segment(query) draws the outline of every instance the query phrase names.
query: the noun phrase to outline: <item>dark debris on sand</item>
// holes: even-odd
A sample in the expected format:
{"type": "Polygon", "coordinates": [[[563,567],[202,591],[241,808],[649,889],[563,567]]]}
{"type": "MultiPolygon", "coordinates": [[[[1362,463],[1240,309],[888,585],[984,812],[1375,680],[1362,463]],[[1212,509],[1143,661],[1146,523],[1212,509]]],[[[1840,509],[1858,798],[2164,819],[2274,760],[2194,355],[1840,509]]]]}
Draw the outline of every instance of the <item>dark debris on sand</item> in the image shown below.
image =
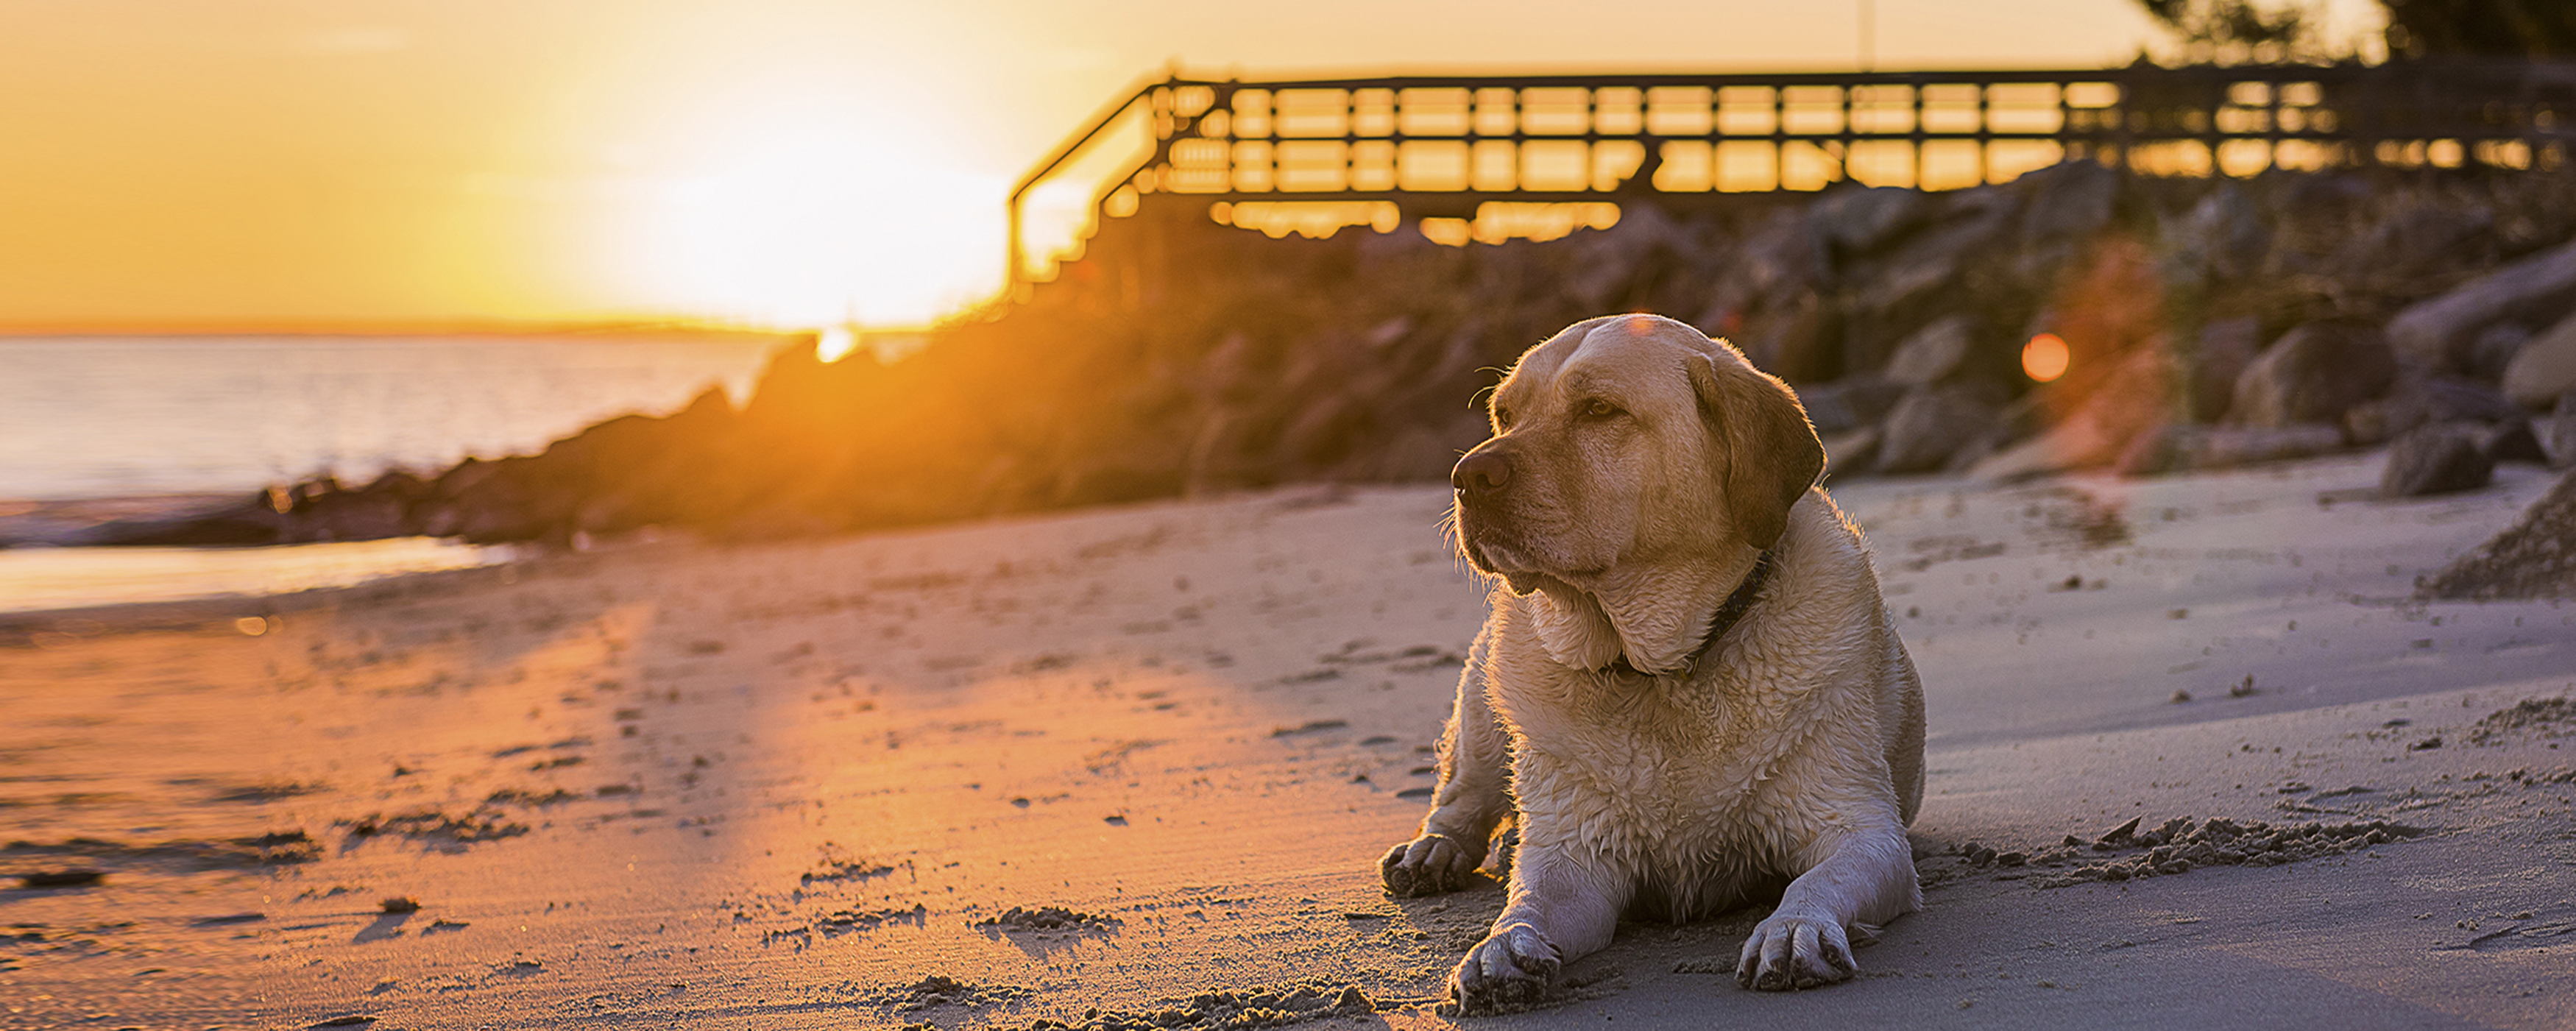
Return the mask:
{"type": "Polygon", "coordinates": [[[888,924],[925,925],[928,913],[927,906],[918,903],[909,909],[891,908],[868,910],[843,909],[822,915],[806,926],[764,933],[764,944],[788,938],[794,938],[810,942],[812,935],[819,932],[828,937],[871,931],[888,924]]]}
{"type": "Polygon", "coordinates": [[[458,844],[472,844],[510,838],[530,833],[527,825],[510,820],[489,803],[458,814],[450,814],[434,808],[425,808],[389,815],[379,813],[344,822],[352,835],[362,838],[384,835],[395,835],[414,840],[458,844]]]}
{"type": "Polygon", "coordinates": [[[2482,719],[2470,733],[2470,741],[2475,744],[2487,744],[2496,740],[2506,731],[2536,731],[2547,737],[2558,737],[2568,732],[2561,725],[2576,724],[2576,698],[2562,697],[2526,699],[2509,708],[2497,711],[2482,719]]]}
{"type": "Polygon", "coordinates": [[[1054,906],[1031,908],[1014,906],[997,917],[973,923],[974,927],[1004,931],[1106,930],[1122,924],[1115,918],[1089,914],[1054,906]]]}
{"type": "Polygon", "coordinates": [[[2340,854],[2424,835],[2426,830],[2381,820],[2328,823],[2305,822],[2281,825],[2217,818],[2200,823],[2189,817],[2176,817],[2151,830],[2140,830],[2142,819],[2133,819],[2085,843],[2069,834],[2060,847],[2029,856],[2019,852],[1999,853],[1972,842],[1957,850],[1973,867],[2030,865],[2061,872],[2032,876],[2037,888],[2058,888],[2093,882],[2117,882],[2184,873],[2198,867],[2233,865],[2264,867],[2340,854]]]}
{"type": "Polygon", "coordinates": [[[2466,600],[2540,599],[2576,595],[2576,470],[2572,470],[2527,509],[2519,521],[2418,584],[2417,598],[2466,600]]]}
{"type": "Polygon", "coordinates": [[[1130,1011],[1088,1011],[1078,1024],[1043,1018],[1025,1026],[1030,1031],[1160,1031],[1177,1028],[1246,1029],[1283,1026],[1309,1020],[1339,1016],[1357,1016],[1374,1012],[1375,1005],[1358,987],[1314,981],[1275,987],[1266,986],[1164,999],[1148,1007],[1130,1011]]]}
{"type": "Polygon", "coordinates": [[[18,868],[0,875],[18,877],[29,887],[57,887],[96,883],[116,867],[128,865],[170,868],[188,872],[219,869],[232,869],[307,862],[320,858],[320,843],[300,829],[227,839],[179,840],[143,845],[89,838],[77,838],[50,844],[15,840],[0,849],[0,870],[18,868]],[[44,861],[69,859],[88,861],[77,868],[65,868],[44,861]],[[62,883],[36,883],[40,880],[58,880],[62,883]]]}
{"type": "Polygon", "coordinates": [[[893,873],[896,867],[862,858],[852,857],[840,851],[837,847],[827,846],[822,860],[815,868],[800,875],[800,884],[808,885],[853,880],[863,880],[893,873]]]}
{"type": "Polygon", "coordinates": [[[944,975],[932,974],[915,983],[885,990],[870,996],[867,1001],[875,1005],[905,1011],[916,1011],[941,1006],[979,1008],[1026,1000],[1034,995],[1030,989],[1007,985],[978,985],[960,981],[944,975]]]}

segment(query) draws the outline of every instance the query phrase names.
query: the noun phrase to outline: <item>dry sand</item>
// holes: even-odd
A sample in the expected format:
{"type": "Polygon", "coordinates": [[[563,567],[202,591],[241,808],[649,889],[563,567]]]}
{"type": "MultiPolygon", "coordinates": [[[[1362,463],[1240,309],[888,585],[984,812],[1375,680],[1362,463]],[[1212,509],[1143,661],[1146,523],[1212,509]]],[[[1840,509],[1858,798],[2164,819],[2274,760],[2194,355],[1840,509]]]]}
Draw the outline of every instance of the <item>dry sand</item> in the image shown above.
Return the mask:
{"type": "MultiPolygon", "coordinates": [[[[0,629],[0,899],[0,1027],[1027,1027],[1040,1021],[1435,1026],[1445,972],[1500,906],[1494,885],[1436,899],[1387,900],[1374,864],[1423,814],[1429,755],[1483,600],[1439,540],[1442,489],[1305,489],[829,541],[743,547],[646,542],[325,593],[11,617],[0,629]],[[17,888],[18,876],[84,872],[97,883],[17,888]]],[[[1915,834],[1928,907],[1888,928],[1852,984],[1780,996],[1739,991],[1726,971],[1756,912],[1690,926],[1624,925],[1610,950],[1569,966],[1567,1005],[1477,1025],[1836,1023],[1864,1026],[2576,1027],[2576,745],[2576,676],[2576,605],[2407,602],[2413,582],[2512,522],[2550,477],[2513,466],[2487,491],[2404,503],[2374,500],[2377,456],[2147,482],[2078,478],[1999,488],[1941,479],[1862,483],[1836,493],[1864,526],[1929,694],[1931,785],[1915,834]],[[2108,834],[2134,819],[2149,834],[2176,818],[2267,824],[2173,826],[2164,852],[2108,834]]]]}

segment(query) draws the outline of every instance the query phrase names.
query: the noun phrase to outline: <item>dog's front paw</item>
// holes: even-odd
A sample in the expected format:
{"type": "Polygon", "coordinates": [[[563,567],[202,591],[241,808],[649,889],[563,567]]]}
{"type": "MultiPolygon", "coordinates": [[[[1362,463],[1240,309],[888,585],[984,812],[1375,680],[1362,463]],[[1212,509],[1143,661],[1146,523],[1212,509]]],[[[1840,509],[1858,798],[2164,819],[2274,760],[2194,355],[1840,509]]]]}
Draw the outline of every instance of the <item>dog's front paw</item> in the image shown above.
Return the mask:
{"type": "Polygon", "coordinates": [[[1757,926],[1743,947],[1737,971],[1738,984],[1746,988],[1769,991],[1804,989],[1846,980],[1857,970],[1845,929],[1834,917],[1777,913],[1757,926]]]}
{"type": "Polygon", "coordinates": [[[1544,1001],[1548,996],[1561,965],[1558,950],[1529,923],[1514,923],[1498,928],[1469,952],[1450,979],[1450,996],[1464,1016],[1511,1012],[1544,1001]]]}
{"type": "Polygon", "coordinates": [[[1396,897],[1422,896],[1458,890],[1467,887],[1471,876],[1484,859],[1480,853],[1471,852],[1458,841],[1445,834],[1427,833],[1412,841],[1396,846],[1382,859],[1381,870],[1386,890],[1396,897]]]}

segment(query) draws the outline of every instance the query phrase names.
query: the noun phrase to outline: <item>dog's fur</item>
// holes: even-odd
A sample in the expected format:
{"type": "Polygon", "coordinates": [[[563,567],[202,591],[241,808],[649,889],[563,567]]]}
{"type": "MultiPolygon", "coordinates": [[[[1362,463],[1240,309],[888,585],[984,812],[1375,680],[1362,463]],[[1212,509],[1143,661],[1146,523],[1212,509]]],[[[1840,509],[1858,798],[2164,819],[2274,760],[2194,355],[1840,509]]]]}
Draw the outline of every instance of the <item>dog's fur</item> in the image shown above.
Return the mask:
{"type": "Polygon", "coordinates": [[[1471,564],[1502,582],[1468,660],[1441,747],[1435,803],[1416,840],[1394,847],[1381,864],[1387,889],[1398,896],[1456,890],[1482,862],[1497,825],[1514,816],[1519,839],[1504,912],[1452,975],[1451,992],[1466,1012],[1487,1012],[1543,1000],[1561,963],[1606,947],[1622,914],[1687,921],[1779,895],[1779,904],[1742,947],[1737,979],[1748,988],[1789,989],[1843,980],[1855,971],[1847,935],[1919,908],[1920,894],[1905,829],[1922,798],[1921,685],[1883,603],[1863,539],[1815,483],[1824,453],[1794,394],[1727,345],[1673,320],[1633,314],[1582,321],[1525,353],[1492,397],[1493,435],[1457,465],[1456,538],[1471,564]],[[1768,549],[1773,565],[1741,621],[1700,652],[1714,616],[1768,549]]]}

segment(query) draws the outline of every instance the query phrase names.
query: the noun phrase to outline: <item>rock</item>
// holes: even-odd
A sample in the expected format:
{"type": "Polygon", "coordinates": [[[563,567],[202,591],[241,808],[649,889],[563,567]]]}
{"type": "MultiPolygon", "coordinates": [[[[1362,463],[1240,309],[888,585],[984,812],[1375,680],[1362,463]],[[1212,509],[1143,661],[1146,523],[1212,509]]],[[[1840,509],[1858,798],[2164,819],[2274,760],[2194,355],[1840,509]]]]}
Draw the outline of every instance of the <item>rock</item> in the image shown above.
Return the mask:
{"type": "Polygon", "coordinates": [[[162,518],[116,520],[98,525],[70,543],[95,546],[242,546],[287,543],[288,520],[272,506],[269,493],[263,492],[246,499],[205,512],[162,518]]]}
{"type": "Polygon", "coordinates": [[[1819,434],[1842,433],[1877,423],[1906,394],[1906,387],[1872,375],[1860,375],[1827,383],[1798,386],[1794,389],[1819,434]]]}
{"type": "Polygon", "coordinates": [[[2237,379],[2228,418],[2238,424],[2275,427],[2305,422],[2340,421],[2347,408],[2385,392],[2398,372],[2387,340],[2376,329],[2349,323],[2311,322],[2293,329],[2256,358],[2237,379]]]}
{"type": "Polygon", "coordinates": [[[1968,303],[1973,292],[1961,289],[1964,271],[1998,261],[2018,210],[2016,192],[1990,188],[1965,190],[1941,199],[1935,222],[1910,234],[1883,253],[1846,268],[1838,295],[1844,300],[1839,336],[1841,373],[1878,369],[1904,335],[1968,303]]]}
{"type": "Polygon", "coordinates": [[[1825,273],[1819,240],[1797,208],[1782,208],[1755,225],[1728,258],[1708,290],[1709,299],[1695,325],[1714,336],[1730,337],[1740,332],[1762,308],[1773,307],[1773,299],[1792,298],[1813,290],[1825,273]]]}
{"type": "Polygon", "coordinates": [[[2464,204],[2452,198],[2415,193],[2384,200],[2378,206],[2383,212],[2368,230],[2347,241],[2335,254],[2334,266],[2348,277],[2363,280],[2419,276],[2462,266],[2464,258],[2485,246],[2491,239],[2495,213],[2481,204],[2464,204]]]}
{"type": "Polygon", "coordinates": [[[2012,445],[2014,441],[2025,435],[2014,429],[2018,413],[2008,405],[1994,422],[1981,432],[1969,438],[1953,451],[1943,464],[1941,470],[1945,474],[1964,474],[1988,458],[2012,445]]]}
{"type": "Polygon", "coordinates": [[[2270,235],[2255,204],[2237,184],[2222,182],[2192,207],[2168,232],[2177,271],[2198,279],[2236,277],[2255,272],[2270,244],[2270,235]]]}
{"type": "Polygon", "coordinates": [[[2502,393],[2513,402],[2529,408],[2544,408],[2569,391],[2576,390],[2576,315],[2570,315],[2523,343],[2508,362],[2501,376],[2502,393]]]}
{"type": "Polygon", "coordinates": [[[2509,371],[2513,360],[2535,335],[2517,323],[2498,323],[2481,331],[2472,343],[2467,370],[2473,378],[2488,382],[2500,382],[2509,371]]]}
{"type": "Polygon", "coordinates": [[[1752,317],[1741,329],[1718,334],[1737,344],[1757,367],[1793,382],[1818,378],[1841,364],[1832,342],[1841,335],[1841,311],[1813,290],[1801,290],[1790,300],[1752,317]]]}
{"type": "Polygon", "coordinates": [[[2123,475],[2136,476],[2230,468],[2246,465],[2311,457],[2340,450],[2346,445],[2341,428],[2328,424],[2296,424],[2284,427],[2209,426],[2167,425],[2137,436],[2122,453],[2114,468],[2123,475]]]}
{"type": "Polygon", "coordinates": [[[2453,422],[2503,423],[2523,421],[2523,411],[2499,393],[2479,383],[2457,377],[2403,378],[2391,395],[2347,408],[2342,422],[2350,439],[2358,445],[2374,445],[2428,423],[2453,422]]]}
{"type": "Polygon", "coordinates": [[[2480,450],[2493,462],[2501,464],[2509,461],[2548,464],[2548,457],[2533,430],[2533,419],[2516,419],[2492,426],[2480,441],[2480,450]]]}
{"type": "Polygon", "coordinates": [[[1930,471],[1941,468],[1960,447],[1991,429],[2000,420],[1999,406],[1980,391],[1964,386],[1916,387],[1901,399],[1883,424],[1876,471],[1893,474],[1930,471]]]}
{"type": "Polygon", "coordinates": [[[1867,473],[1874,468],[1882,436],[1881,427],[1870,426],[1825,437],[1821,441],[1826,454],[1826,467],[1823,475],[1827,478],[1838,476],[1848,477],[1867,473]]]}
{"type": "Polygon", "coordinates": [[[2197,335],[2193,351],[2184,359],[2188,368],[2187,385],[2191,419],[2212,424],[2223,419],[2232,403],[2235,383],[2262,350],[2260,322],[2250,316],[2213,320],[2197,335]]]}
{"type": "Polygon", "coordinates": [[[2182,471],[2189,468],[2187,457],[2194,427],[2168,424],[2138,435],[2122,449],[2113,464],[2114,471],[2124,476],[2135,477],[2158,475],[2182,471]]]}
{"type": "Polygon", "coordinates": [[[2110,222],[2121,183],[2120,173],[2095,161],[2078,159],[2068,161],[2024,175],[2014,183],[2028,190],[2030,198],[2022,219],[2022,237],[2025,247],[2053,239],[2081,237],[2110,222]]]}
{"type": "Polygon", "coordinates": [[[2479,332],[2499,322],[2512,321],[2528,325],[2545,324],[2565,317],[2576,308],[2576,242],[2554,247],[2507,264],[2437,296],[2405,307],[2387,324],[2388,341],[2397,352],[2433,368],[2463,367],[2479,332]]]}
{"type": "MultiPolygon", "coordinates": [[[[1919,322],[1946,305],[1959,277],[1963,257],[1958,251],[1900,255],[1910,260],[1892,261],[1857,289],[1854,301],[1857,312],[1875,325],[1896,327],[1919,322]]],[[[1874,363],[1864,357],[1855,367],[1874,363]]]]}
{"type": "Polygon", "coordinates": [[[2576,465],[2576,389],[2559,397],[2552,414],[2533,419],[2531,429],[2548,465],[2553,468],[2566,468],[2576,465]]]}
{"type": "Polygon", "coordinates": [[[1882,374],[1888,381],[1906,386],[1928,386],[1945,380],[1965,367],[1977,342],[1976,323],[1972,316],[1952,313],[1935,320],[1899,343],[1882,374]]]}
{"type": "Polygon", "coordinates": [[[1599,312],[1654,307],[1656,286],[1697,265],[1698,242],[1659,208],[1648,204],[1627,206],[1616,225],[1605,231],[1579,234],[1565,241],[1564,247],[1574,273],[1561,281],[1583,308],[1599,312]]]}
{"type": "Polygon", "coordinates": [[[2475,489],[2487,485],[2492,479],[2494,464],[2479,448],[2484,428],[2472,423],[2445,423],[2422,426],[2394,439],[2381,477],[2380,492],[2383,497],[2398,498],[2475,489]]]}
{"type": "Polygon", "coordinates": [[[1922,192],[1898,187],[1845,187],[1827,191],[1811,209],[1808,222],[1823,239],[1844,252],[1857,253],[1873,251],[1923,222],[1932,206],[1922,192]]]}

